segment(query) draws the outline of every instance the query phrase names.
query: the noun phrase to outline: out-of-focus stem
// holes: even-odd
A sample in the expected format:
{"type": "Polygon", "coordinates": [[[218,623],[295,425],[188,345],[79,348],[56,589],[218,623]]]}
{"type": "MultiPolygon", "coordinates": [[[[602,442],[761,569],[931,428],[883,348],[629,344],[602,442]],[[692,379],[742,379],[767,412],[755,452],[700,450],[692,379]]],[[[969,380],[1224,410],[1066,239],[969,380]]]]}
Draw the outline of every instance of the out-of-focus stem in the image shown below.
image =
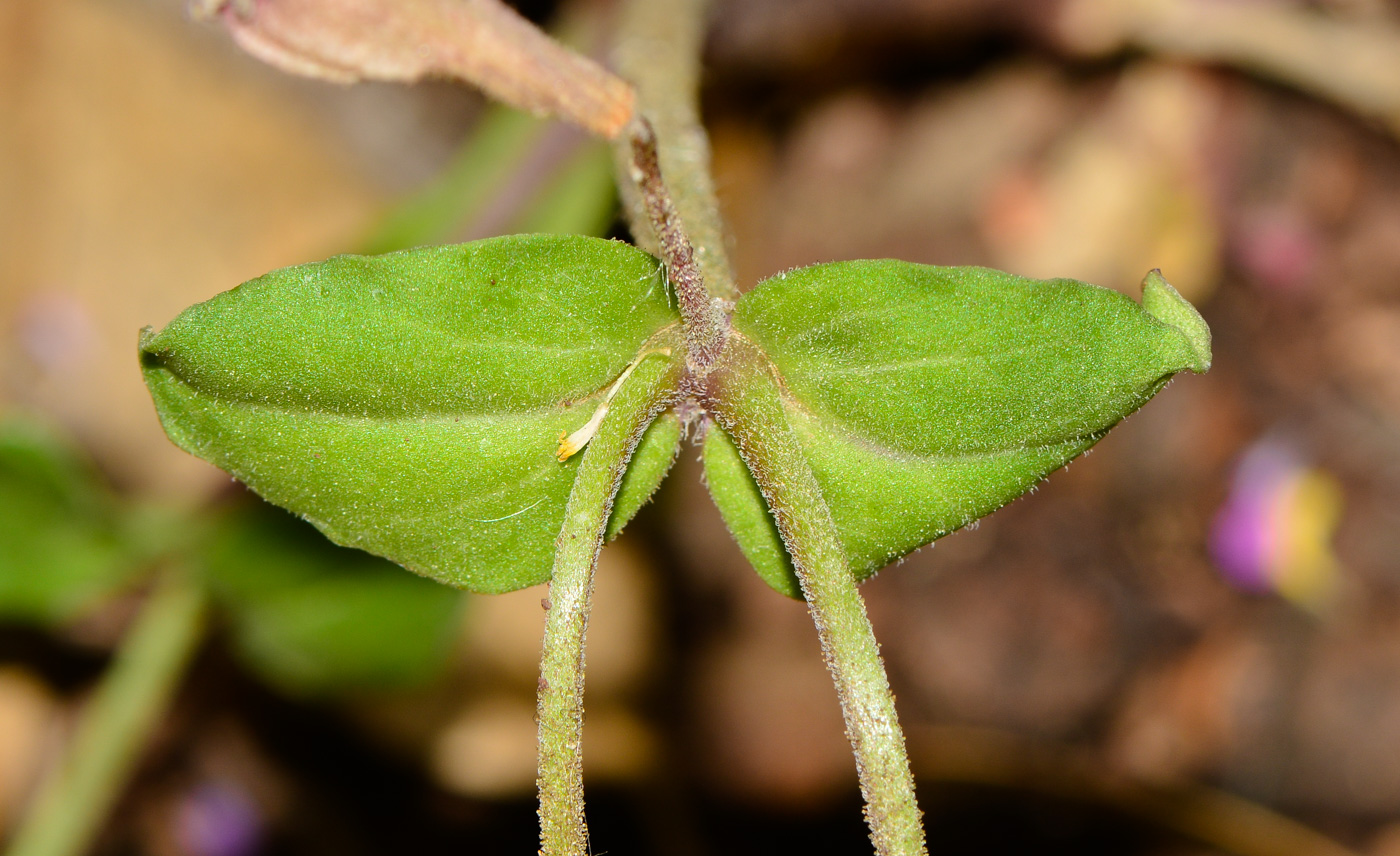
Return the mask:
{"type": "Polygon", "coordinates": [[[60,763],[42,787],[6,856],[80,856],[87,850],[140,757],[140,753],[165,710],[187,660],[199,641],[205,601],[202,591],[183,574],[173,571],[162,577],[81,716],[75,736],[60,763]]]}
{"type": "Polygon", "coordinates": [[[453,239],[457,230],[482,208],[534,146],[543,129],[543,122],[510,107],[492,106],[485,111],[470,137],[441,176],[430,185],[401,204],[387,216],[364,242],[362,251],[368,254],[379,254],[453,239]]]}
{"type": "MultiPolygon", "coordinates": [[[[491,235],[506,221],[518,232],[578,233],[601,236],[613,221],[615,194],[607,148],[600,143],[589,141],[559,165],[559,137],[564,137],[563,152],[573,148],[575,134],[508,106],[491,104],[482,113],[447,167],[433,181],[389,210],[362,243],[359,252],[374,254],[491,235]],[[552,167],[555,174],[544,187],[538,187],[534,177],[552,167]],[[522,171],[533,174],[522,182],[522,171]],[[523,212],[519,200],[527,200],[523,212]]],[[[570,6],[550,28],[550,35],[567,48],[587,52],[602,40],[603,16],[593,5],[570,6]]]]}
{"type": "Polygon", "coordinates": [[[616,196],[609,149],[601,143],[589,141],[569,156],[546,185],[513,222],[511,231],[518,233],[579,234],[603,237],[616,219],[616,196]]]}

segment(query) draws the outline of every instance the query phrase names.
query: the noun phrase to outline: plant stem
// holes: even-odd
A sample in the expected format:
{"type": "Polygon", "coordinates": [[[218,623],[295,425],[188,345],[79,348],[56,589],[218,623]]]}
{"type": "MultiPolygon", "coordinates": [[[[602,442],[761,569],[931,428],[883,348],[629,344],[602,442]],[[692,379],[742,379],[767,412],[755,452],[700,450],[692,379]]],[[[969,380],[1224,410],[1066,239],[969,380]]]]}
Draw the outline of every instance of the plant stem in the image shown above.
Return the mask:
{"type": "Polygon", "coordinates": [[[671,399],[679,377],[679,361],[655,355],[645,357],[612,401],[609,412],[584,452],[566,507],[564,523],[557,540],[556,557],[546,605],[547,616],[538,693],[538,780],[542,856],[589,856],[584,806],[581,754],[585,640],[596,566],[613,501],[635,446],[652,420],[671,399]]]}
{"type": "Polygon", "coordinates": [[[473,214],[483,208],[533,148],[545,127],[542,121],[512,108],[493,105],[486,110],[478,121],[468,141],[463,145],[447,168],[431,185],[411,197],[388,214],[363,243],[362,252],[374,255],[452,239],[473,214]]]}
{"type": "Polygon", "coordinates": [[[697,93],[705,0],[635,0],[628,4],[616,57],[619,70],[637,83],[639,121],[614,145],[620,188],[634,236],[645,247],[663,256],[680,299],[689,349],[688,362],[701,388],[712,367],[717,367],[707,389],[697,389],[724,428],[731,433],[775,517],[793,561],[820,637],[824,657],[835,681],[857,764],[872,840],[880,856],[926,855],[921,820],[903,739],[877,643],[818,484],[789,427],[766,358],[741,337],[729,334],[726,315],[702,296],[732,302],[738,293],[724,249],[722,227],[708,166],[708,143],[698,120],[697,93]],[[655,123],[654,144],[645,121],[655,123]],[[691,271],[697,264],[702,288],[691,271]]]}
{"type": "Polygon", "coordinates": [[[611,160],[607,147],[589,140],[569,157],[556,171],[547,184],[529,203],[515,220],[511,232],[519,233],[580,234],[601,237],[606,235],[616,219],[616,196],[611,160]]]}
{"type": "Polygon", "coordinates": [[[661,257],[664,261],[669,279],[676,291],[681,311],[687,348],[687,364],[692,373],[701,376],[707,374],[721,351],[728,328],[728,320],[723,310],[712,301],[707,293],[703,273],[697,262],[694,249],[683,227],[661,172],[655,135],[647,120],[641,117],[627,132],[633,153],[629,174],[639,190],[653,234],[658,238],[661,257]]]}
{"type": "MultiPolygon", "coordinates": [[[[659,168],[668,178],[678,215],[694,246],[697,260],[710,296],[732,302],[739,294],[725,247],[723,225],[710,171],[709,141],[699,119],[698,97],[707,0],[629,0],[623,12],[614,59],[620,74],[633,82],[637,91],[637,114],[652,122],[659,145],[659,168]]],[[[642,247],[659,255],[660,245],[649,229],[649,217],[637,186],[630,179],[633,154],[626,132],[613,143],[619,188],[633,236],[642,247]]]]}
{"type": "Polygon", "coordinates": [[[159,581],[83,713],[75,735],[63,759],[44,784],[9,849],[8,856],[77,856],[90,850],[90,844],[131,773],[155,725],[159,722],[187,661],[199,641],[205,602],[203,592],[181,573],[169,571],[159,581]]]}
{"type": "Polygon", "coordinates": [[[926,853],[921,820],[904,741],[877,642],[818,483],[786,420],[777,382],[763,354],[739,334],[730,335],[721,367],[714,372],[710,405],[722,427],[732,436],[772,512],[789,552],[819,634],[824,658],[838,690],[848,735],[854,752],[872,841],[879,856],[921,856],[926,853]]]}

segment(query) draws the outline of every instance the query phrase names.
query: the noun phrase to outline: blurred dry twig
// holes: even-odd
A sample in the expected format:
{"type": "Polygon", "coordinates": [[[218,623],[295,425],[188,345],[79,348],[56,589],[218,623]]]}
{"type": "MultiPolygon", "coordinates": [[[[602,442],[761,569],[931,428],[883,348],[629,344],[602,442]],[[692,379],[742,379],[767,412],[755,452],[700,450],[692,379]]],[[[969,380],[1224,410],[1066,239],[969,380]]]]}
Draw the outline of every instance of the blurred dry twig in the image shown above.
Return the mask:
{"type": "Polygon", "coordinates": [[[192,0],[191,11],[198,16],[218,16],[243,49],[286,72],[344,83],[367,79],[410,82],[429,77],[451,77],[480,87],[493,97],[533,113],[563,118],[605,138],[615,137],[632,115],[635,96],[630,85],[592,61],[559,44],[499,0],[267,0],[254,4],[236,0],[192,0]]]}
{"type": "Polygon", "coordinates": [[[1360,114],[1381,120],[1393,134],[1400,136],[1400,27],[1372,20],[1348,20],[1299,7],[1270,3],[1223,3],[1206,0],[1068,0],[1058,23],[1059,34],[1072,48],[1090,53],[1110,52],[1129,45],[1192,61],[1229,64],[1283,82],[1341,105],[1360,114]]]}

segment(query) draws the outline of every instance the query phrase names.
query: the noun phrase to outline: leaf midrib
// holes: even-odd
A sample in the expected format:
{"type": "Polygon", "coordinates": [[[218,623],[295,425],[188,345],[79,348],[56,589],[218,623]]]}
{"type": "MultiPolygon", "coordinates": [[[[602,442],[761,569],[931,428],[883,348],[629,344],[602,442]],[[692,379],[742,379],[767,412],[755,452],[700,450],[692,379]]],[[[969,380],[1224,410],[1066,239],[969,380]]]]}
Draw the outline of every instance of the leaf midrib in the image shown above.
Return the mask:
{"type": "MultiPolygon", "coordinates": [[[[166,373],[176,382],[198,395],[226,405],[243,405],[259,407],[274,413],[309,416],[329,416],[362,423],[420,423],[447,424],[447,419],[458,420],[465,418],[484,420],[498,417],[524,419],[558,413],[600,400],[623,368],[611,374],[597,387],[586,395],[537,406],[506,410],[485,411],[465,410],[426,410],[416,413],[370,415],[334,408],[303,407],[290,402],[274,402],[260,397],[243,397],[223,395],[190,380],[177,371],[156,351],[143,351],[158,363],[158,368],[166,373]]],[[[658,344],[680,328],[678,320],[662,326],[639,344],[632,360],[640,359],[642,355],[655,350],[658,344]]]]}
{"type": "Polygon", "coordinates": [[[222,395],[190,381],[162,362],[159,369],[169,375],[173,381],[190,390],[196,395],[226,406],[253,407],[273,413],[294,416],[314,416],[340,419],[359,424],[447,424],[465,419],[484,421],[495,419],[523,419],[563,412],[600,399],[606,393],[606,385],[585,396],[533,407],[487,411],[461,410],[426,410],[401,414],[367,414],[328,407],[299,406],[290,402],[275,402],[260,398],[222,395]]]}
{"type": "Polygon", "coordinates": [[[877,440],[855,430],[844,420],[802,400],[793,390],[777,365],[761,346],[737,328],[731,328],[728,335],[740,337],[760,356],[779,389],[784,408],[800,411],[811,420],[822,423],[833,433],[859,447],[892,460],[902,462],[931,464],[1008,456],[1028,451],[1037,451],[1099,439],[1114,426],[1109,426],[1099,431],[1059,438],[1047,443],[968,450],[955,453],[937,452],[928,454],[891,448],[877,440]]]}

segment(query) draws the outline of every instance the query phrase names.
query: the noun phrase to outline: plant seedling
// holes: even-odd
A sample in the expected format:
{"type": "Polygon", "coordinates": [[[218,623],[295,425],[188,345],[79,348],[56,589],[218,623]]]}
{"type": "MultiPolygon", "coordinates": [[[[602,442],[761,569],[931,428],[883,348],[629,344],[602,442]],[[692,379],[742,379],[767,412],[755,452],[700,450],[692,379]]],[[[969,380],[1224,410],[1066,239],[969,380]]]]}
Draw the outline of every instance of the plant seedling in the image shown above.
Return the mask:
{"type": "Polygon", "coordinates": [[[856,584],[887,564],[1005,504],[1084,451],[1182,371],[1204,372],[1210,364],[1210,333],[1200,316],[1155,270],[1143,280],[1141,305],[1115,292],[1071,280],[1037,281],[987,269],[934,267],[882,259],[816,265],[768,278],[735,303],[712,296],[662,176],[654,136],[645,119],[635,119],[619,132],[661,260],[625,243],[573,236],[520,235],[364,257],[351,255],[275,271],[187,310],[162,331],[141,334],[141,365],[167,434],[176,444],[232,473],[264,497],[306,518],[337,543],[367,550],[448,585],[486,594],[550,582],[539,704],[542,853],[587,854],[580,763],[584,641],[597,552],[655,491],[686,436],[700,439],[709,489],[742,550],[770,587],[807,600],[842,702],[875,847],[882,854],[925,853],[921,822],[892,696],[856,584]]]}

